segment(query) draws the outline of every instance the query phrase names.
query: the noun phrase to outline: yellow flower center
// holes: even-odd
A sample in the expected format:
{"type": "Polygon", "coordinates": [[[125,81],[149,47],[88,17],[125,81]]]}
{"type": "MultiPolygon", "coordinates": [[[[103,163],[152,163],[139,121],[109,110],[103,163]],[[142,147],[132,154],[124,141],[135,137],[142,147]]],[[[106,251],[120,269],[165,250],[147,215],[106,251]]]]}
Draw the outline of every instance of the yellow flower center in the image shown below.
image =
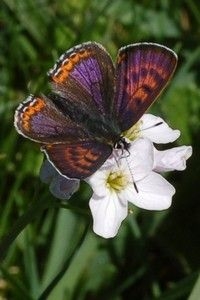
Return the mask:
{"type": "Polygon", "coordinates": [[[133,141],[140,136],[140,129],[142,122],[141,120],[139,121],[130,128],[127,130],[123,132],[123,136],[127,138],[131,141],[133,141]]]}
{"type": "Polygon", "coordinates": [[[112,189],[116,191],[117,192],[121,191],[121,190],[125,189],[128,183],[128,178],[125,173],[120,170],[118,171],[117,171],[109,173],[106,184],[109,189],[112,189]]]}

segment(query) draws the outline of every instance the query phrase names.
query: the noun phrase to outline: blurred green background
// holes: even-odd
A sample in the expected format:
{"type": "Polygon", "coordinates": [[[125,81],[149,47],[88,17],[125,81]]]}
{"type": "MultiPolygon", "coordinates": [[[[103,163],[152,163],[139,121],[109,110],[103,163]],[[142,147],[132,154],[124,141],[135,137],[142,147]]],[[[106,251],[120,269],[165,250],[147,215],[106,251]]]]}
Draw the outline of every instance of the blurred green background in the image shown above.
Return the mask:
{"type": "Polygon", "coordinates": [[[174,77],[167,89],[150,111],[162,117],[173,127],[181,130],[181,136],[175,145],[192,145],[194,153],[188,162],[187,171],[170,173],[167,178],[176,188],[172,206],[167,212],[149,212],[133,208],[133,212],[124,222],[116,238],[108,240],[96,236],[92,231],[92,220],[88,208],[90,193],[86,184],[82,184],[80,189],[69,202],[70,209],[59,208],[59,199],[55,208],[37,211],[37,216],[18,237],[7,252],[0,269],[0,300],[10,299],[91,300],[158,299],[162,300],[183,299],[196,300],[200,299],[200,281],[198,285],[198,274],[200,263],[200,190],[199,186],[200,170],[200,71],[200,6],[198,0],[149,1],[119,0],[73,0],[67,1],[39,0],[1,0],[0,5],[0,121],[0,235],[3,236],[9,232],[17,220],[28,208],[33,200],[44,202],[54,198],[48,190],[48,186],[40,182],[39,171],[43,158],[36,144],[18,135],[13,126],[13,116],[15,108],[28,94],[43,92],[49,89],[46,73],[54,64],[55,60],[67,49],[81,42],[92,40],[102,43],[115,59],[118,48],[128,44],[143,41],[161,43],[173,49],[179,56],[178,68],[174,77]],[[78,243],[84,236],[84,241],[80,247],[78,243]]]}

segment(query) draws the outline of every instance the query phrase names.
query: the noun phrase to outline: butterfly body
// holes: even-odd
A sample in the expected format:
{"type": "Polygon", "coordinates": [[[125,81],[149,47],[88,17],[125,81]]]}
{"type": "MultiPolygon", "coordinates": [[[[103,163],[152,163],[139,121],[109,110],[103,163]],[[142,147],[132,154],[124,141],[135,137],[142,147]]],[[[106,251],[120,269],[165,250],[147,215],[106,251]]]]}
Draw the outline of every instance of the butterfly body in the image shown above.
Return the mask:
{"type": "Polygon", "coordinates": [[[74,102],[67,103],[65,99],[59,95],[51,94],[50,97],[52,101],[59,110],[65,115],[69,117],[73,121],[77,123],[86,130],[89,137],[112,145],[116,144],[119,139],[120,139],[121,131],[114,119],[108,119],[104,114],[94,113],[89,110],[85,110],[81,105],[74,102]]]}
{"type": "Polygon", "coordinates": [[[63,54],[48,74],[53,91],[47,96],[30,96],[17,107],[15,114],[15,127],[20,134],[41,144],[41,150],[45,152],[46,156],[59,172],[66,177],[84,179],[96,171],[112,153],[113,148],[120,148],[127,149],[128,145],[123,137],[123,132],[131,127],[138,121],[149,106],[154,102],[168,82],[174,72],[177,61],[176,53],[166,47],[152,43],[133,44],[120,49],[115,67],[110,56],[102,46],[94,42],[88,42],[74,47],[63,54]]]}

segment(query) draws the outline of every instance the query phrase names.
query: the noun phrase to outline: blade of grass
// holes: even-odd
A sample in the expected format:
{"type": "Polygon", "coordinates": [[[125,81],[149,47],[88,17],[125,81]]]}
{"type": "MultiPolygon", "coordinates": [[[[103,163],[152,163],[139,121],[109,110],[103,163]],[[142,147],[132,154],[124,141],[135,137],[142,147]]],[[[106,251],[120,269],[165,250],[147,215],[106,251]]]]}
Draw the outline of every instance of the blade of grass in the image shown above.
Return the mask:
{"type": "Polygon", "coordinates": [[[195,284],[189,297],[188,300],[199,300],[200,294],[200,274],[195,284]]]}
{"type": "Polygon", "coordinates": [[[2,273],[4,277],[9,283],[14,291],[15,297],[20,297],[15,299],[28,300],[33,300],[33,299],[30,295],[29,290],[25,287],[23,283],[14,276],[11,274],[5,269],[1,266],[0,268],[2,273]]]}
{"type": "Polygon", "coordinates": [[[74,248],[72,252],[66,260],[61,270],[60,271],[51,282],[39,297],[38,300],[43,300],[47,299],[47,298],[51,292],[57,284],[61,279],[67,270],[70,265],[71,262],[79,249],[83,243],[86,237],[88,230],[88,224],[87,224],[84,230],[80,239],[77,244],[74,248]]]}
{"type": "Polygon", "coordinates": [[[0,262],[3,260],[6,255],[9,248],[12,243],[17,237],[20,233],[34,218],[38,217],[38,211],[41,212],[45,209],[55,204],[54,203],[49,197],[49,200],[45,201],[41,201],[39,196],[36,200],[34,200],[28,209],[16,222],[8,233],[8,234],[3,237],[0,241],[0,262]]]}

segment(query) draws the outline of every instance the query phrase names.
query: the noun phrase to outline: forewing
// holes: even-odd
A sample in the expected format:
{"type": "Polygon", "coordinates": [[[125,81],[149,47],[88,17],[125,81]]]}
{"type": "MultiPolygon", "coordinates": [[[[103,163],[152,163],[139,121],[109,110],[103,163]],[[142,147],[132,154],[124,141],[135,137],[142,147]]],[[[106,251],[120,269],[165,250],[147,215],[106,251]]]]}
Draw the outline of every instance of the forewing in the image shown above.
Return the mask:
{"type": "Polygon", "coordinates": [[[117,57],[116,76],[116,80],[115,109],[116,117],[118,121],[120,129],[123,131],[128,129],[139,120],[147,109],[156,99],[168,83],[175,70],[177,62],[177,57],[175,53],[167,47],[151,43],[141,43],[127,46],[120,49],[117,57]]]}
{"type": "Polygon", "coordinates": [[[66,116],[63,115],[47,97],[41,96],[35,97],[37,96],[30,95],[26,100],[19,105],[15,112],[14,123],[16,128],[19,133],[26,137],[38,142],[45,143],[57,143],[65,141],[69,143],[76,140],[83,140],[87,139],[87,133],[81,127],[66,116]]]}
{"type": "Polygon", "coordinates": [[[113,63],[109,55],[101,45],[94,42],[88,42],[75,46],[63,54],[52,69],[48,73],[54,92],[59,94],[66,99],[66,105],[70,102],[76,108],[80,108],[84,112],[90,111],[94,115],[98,113],[105,116],[109,116],[112,111],[112,105],[114,85],[114,68],[113,63]]]}
{"type": "Polygon", "coordinates": [[[102,165],[112,152],[112,148],[105,144],[100,143],[96,141],[90,141],[88,142],[78,142],[70,145],[68,144],[58,144],[46,145],[42,146],[41,150],[45,152],[49,161],[53,164],[60,174],[70,178],[74,178],[83,179],[89,176],[95,172],[102,165]]]}

